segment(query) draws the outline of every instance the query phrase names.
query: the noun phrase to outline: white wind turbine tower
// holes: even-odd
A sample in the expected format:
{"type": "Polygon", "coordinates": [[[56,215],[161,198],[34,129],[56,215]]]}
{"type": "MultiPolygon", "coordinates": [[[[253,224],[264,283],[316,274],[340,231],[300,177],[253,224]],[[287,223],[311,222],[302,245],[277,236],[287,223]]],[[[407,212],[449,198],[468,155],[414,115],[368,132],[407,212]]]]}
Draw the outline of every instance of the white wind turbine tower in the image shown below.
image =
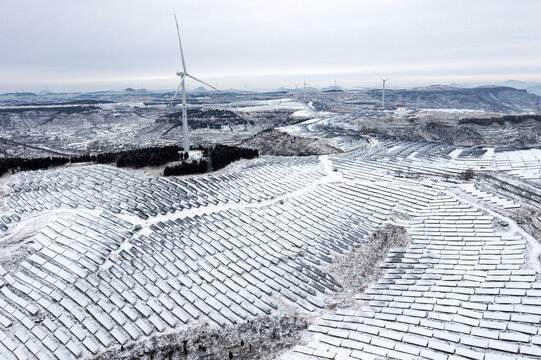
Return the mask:
{"type": "Polygon", "coordinates": [[[185,82],[186,76],[205,85],[215,90],[219,90],[211,85],[193,76],[187,72],[183,52],[178,22],[177,18],[175,13],[174,15],[176,25],[180,51],[181,59],[183,70],[182,72],[177,72],[176,75],[181,77],[180,83],[170,103],[169,107],[172,107],[175,99],[177,95],[180,88],[182,88],[182,115],[183,137],[183,142],[184,152],[187,153],[189,152],[189,139],[187,118],[186,95],[185,82]]]}
{"type": "Polygon", "coordinates": [[[306,85],[307,87],[306,79],[306,75],[304,75],[303,92],[303,101],[306,105],[306,85]]]}
{"type": "Polygon", "coordinates": [[[310,87],[311,85],[307,83],[306,79],[306,75],[304,75],[303,92],[303,101],[306,106],[309,107],[308,105],[307,98],[307,87],[310,87]]]}
{"type": "Polygon", "coordinates": [[[381,78],[383,86],[382,87],[382,108],[385,109],[385,87],[386,81],[390,80],[390,78],[384,79],[385,78],[381,78]]]}

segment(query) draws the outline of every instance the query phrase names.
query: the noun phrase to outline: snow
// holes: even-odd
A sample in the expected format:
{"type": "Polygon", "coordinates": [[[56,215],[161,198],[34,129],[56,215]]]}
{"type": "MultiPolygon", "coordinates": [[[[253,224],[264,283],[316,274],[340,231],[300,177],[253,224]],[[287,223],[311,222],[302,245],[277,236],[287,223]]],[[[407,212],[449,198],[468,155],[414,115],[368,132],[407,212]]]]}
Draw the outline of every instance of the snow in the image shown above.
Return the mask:
{"type": "Polygon", "coordinates": [[[394,115],[397,116],[402,117],[406,115],[409,115],[412,111],[413,110],[403,107],[399,107],[394,110],[394,115]]]}
{"type": "MultiPolygon", "coordinates": [[[[320,163],[301,171],[313,171],[313,166],[318,167],[319,177],[315,178],[307,185],[301,188],[265,201],[250,203],[242,201],[238,203],[232,202],[187,209],[164,215],[159,215],[143,220],[135,215],[122,212],[118,216],[141,228],[140,234],[149,235],[151,224],[179,218],[193,217],[242,208],[260,208],[281,203],[285,200],[298,198],[324,184],[334,183],[351,184],[359,185],[365,182],[369,184],[382,184],[387,182],[387,188],[392,188],[395,184],[397,189],[414,187],[422,185],[436,188],[436,180],[426,179],[411,179],[389,178],[381,177],[376,180],[359,177],[352,180],[346,180],[342,172],[334,170],[338,163],[333,161],[333,156],[322,155],[317,158],[320,163]]],[[[38,230],[50,224],[51,219],[69,217],[79,214],[86,213],[98,216],[98,211],[82,209],[61,209],[42,215],[29,217],[16,224],[11,231],[4,238],[4,254],[10,256],[30,245],[24,241],[38,230]],[[19,251],[15,248],[16,242],[21,243],[19,251]]],[[[508,224],[505,235],[510,237],[518,234],[522,238],[527,240],[527,266],[537,271],[541,271],[541,266],[537,260],[541,252],[541,246],[535,238],[524,231],[510,218],[485,205],[482,197],[464,195],[458,191],[459,187],[443,189],[446,194],[458,199],[461,204],[467,204],[499,220],[508,224]]],[[[333,268],[338,272],[351,264],[366,266],[375,269],[377,262],[368,260],[364,253],[347,253],[351,260],[333,268]]],[[[342,122],[342,126],[347,126],[348,117],[334,116],[330,118],[319,118],[307,120],[300,129],[317,130],[317,125],[326,120],[342,122]]],[[[382,224],[399,224],[407,229],[409,222],[406,217],[407,212],[396,207],[392,210],[396,214],[382,224]]],[[[352,289],[344,287],[341,292],[325,298],[329,302],[337,303],[343,305],[348,301],[348,296],[354,292],[346,292],[352,289]]],[[[490,151],[487,156],[491,158],[497,156],[517,158],[523,160],[531,152],[497,153],[490,151]]],[[[295,308],[281,303],[276,315],[292,318],[295,308]]],[[[327,310],[323,309],[305,317],[306,321],[316,322],[327,310]]],[[[349,138],[345,135],[332,137],[329,135],[327,139],[331,142],[347,142],[349,138]]],[[[473,185],[463,185],[461,189],[474,191],[473,185]]],[[[129,246],[126,241],[115,253],[125,249],[129,246]]],[[[416,153],[412,153],[409,157],[413,161],[417,158],[416,153]]],[[[495,203],[500,205],[504,204],[495,197],[495,203]]],[[[227,170],[238,170],[235,164],[227,170]]],[[[440,168],[445,168],[445,161],[442,160],[440,168]]],[[[286,206],[294,206],[291,202],[285,201],[286,206]]],[[[397,145],[387,149],[387,151],[397,148],[397,145]]],[[[239,332],[235,332],[232,336],[238,336],[239,332]]],[[[358,250],[366,249],[365,245],[358,250]]],[[[386,255],[379,250],[381,256],[386,255]]],[[[194,156],[200,156],[194,152],[194,156]]],[[[440,167],[439,163],[434,165],[440,167]]]]}
{"type": "Polygon", "coordinates": [[[266,111],[270,111],[283,109],[288,110],[305,110],[305,106],[303,103],[299,102],[294,99],[286,98],[281,99],[265,100],[261,100],[241,102],[236,102],[234,106],[226,106],[221,108],[225,110],[245,112],[266,111]]]}
{"type": "Polygon", "coordinates": [[[308,108],[301,110],[299,110],[290,115],[292,117],[301,117],[303,118],[308,117],[312,117],[317,114],[314,110],[308,107],[308,108]]]}
{"type": "Polygon", "coordinates": [[[486,112],[484,111],[479,110],[463,109],[449,109],[443,108],[433,109],[427,108],[423,108],[418,110],[425,112],[439,112],[453,114],[468,114],[479,113],[481,114],[486,112]]]}
{"type": "MultiPolygon", "coordinates": [[[[292,192],[272,199],[255,203],[247,203],[243,202],[235,203],[220,203],[217,205],[208,205],[204,207],[196,208],[190,208],[179,212],[169,213],[163,215],[159,214],[146,220],[143,220],[134,214],[128,212],[115,215],[136,225],[141,225],[143,229],[142,233],[146,235],[151,231],[149,226],[154,223],[181,218],[199,216],[230,210],[252,208],[260,208],[275,204],[291,198],[296,198],[308,192],[321,185],[331,183],[343,181],[342,173],[333,171],[332,164],[327,155],[322,155],[319,158],[321,168],[326,175],[314,181],[309,185],[292,192]]],[[[308,168],[306,171],[310,171],[308,168]]]]}
{"type": "Polygon", "coordinates": [[[538,273],[541,273],[541,263],[539,259],[541,255],[541,242],[521,228],[514,220],[499,213],[485,206],[478,199],[477,201],[472,197],[458,196],[455,192],[447,191],[448,194],[456,198],[459,198],[461,202],[466,202],[472,206],[475,207],[499,220],[508,224],[509,230],[502,234],[512,235],[516,234],[527,240],[528,251],[525,251],[526,259],[525,263],[530,268],[534,270],[538,273]]]}

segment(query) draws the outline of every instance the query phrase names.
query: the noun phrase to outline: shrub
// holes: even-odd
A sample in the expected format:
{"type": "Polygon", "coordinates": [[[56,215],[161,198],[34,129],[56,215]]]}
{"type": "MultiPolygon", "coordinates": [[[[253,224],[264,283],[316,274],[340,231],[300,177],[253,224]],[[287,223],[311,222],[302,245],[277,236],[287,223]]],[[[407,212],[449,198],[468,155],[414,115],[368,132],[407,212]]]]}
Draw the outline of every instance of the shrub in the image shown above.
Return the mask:
{"type": "Polygon", "coordinates": [[[474,176],[474,171],[471,169],[467,169],[461,174],[461,178],[466,181],[472,179],[474,176]]]}
{"type": "Polygon", "coordinates": [[[259,156],[258,150],[254,149],[244,148],[234,146],[224,145],[216,145],[214,148],[210,149],[210,158],[212,166],[214,170],[218,170],[223,168],[232,162],[238,160],[242,158],[247,159],[251,159],[259,156]]]}
{"type": "Polygon", "coordinates": [[[205,159],[200,159],[199,161],[185,162],[175,165],[170,166],[166,166],[164,170],[164,176],[171,176],[184,175],[197,174],[206,173],[208,164],[205,159]]]}

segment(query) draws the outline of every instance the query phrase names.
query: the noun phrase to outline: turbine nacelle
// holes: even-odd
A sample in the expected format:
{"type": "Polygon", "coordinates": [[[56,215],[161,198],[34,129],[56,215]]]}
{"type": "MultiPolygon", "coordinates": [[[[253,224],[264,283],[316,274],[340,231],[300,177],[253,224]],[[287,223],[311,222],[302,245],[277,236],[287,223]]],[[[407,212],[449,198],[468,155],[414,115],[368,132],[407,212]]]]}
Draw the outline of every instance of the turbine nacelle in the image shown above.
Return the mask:
{"type": "Polygon", "coordinates": [[[187,74],[184,72],[176,72],[176,75],[180,77],[183,77],[187,74]]]}

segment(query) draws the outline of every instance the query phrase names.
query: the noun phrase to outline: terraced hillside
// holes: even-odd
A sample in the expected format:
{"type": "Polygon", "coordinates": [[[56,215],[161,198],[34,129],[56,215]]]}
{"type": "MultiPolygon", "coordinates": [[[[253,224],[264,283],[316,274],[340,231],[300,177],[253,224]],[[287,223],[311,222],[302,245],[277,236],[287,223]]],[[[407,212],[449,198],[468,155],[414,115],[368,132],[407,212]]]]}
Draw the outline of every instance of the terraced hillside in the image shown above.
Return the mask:
{"type": "Polygon", "coordinates": [[[110,166],[94,165],[22,173],[7,180],[1,207],[0,308],[0,357],[8,359],[133,358],[304,358],[353,359],[376,358],[478,359],[535,358],[541,354],[541,284],[538,279],[540,242],[522,229],[508,214],[526,207],[538,215],[541,207],[493,188],[480,188],[476,175],[497,172],[527,185],[532,198],[541,194],[541,149],[515,150],[458,147],[432,143],[398,141],[380,138],[353,152],[321,157],[264,157],[235,164],[217,174],[197,177],[143,177],[110,166]],[[345,288],[337,264],[369,246],[375,234],[389,226],[404,229],[408,239],[406,247],[377,250],[386,260],[369,265],[383,270],[367,288],[345,288]]]}

